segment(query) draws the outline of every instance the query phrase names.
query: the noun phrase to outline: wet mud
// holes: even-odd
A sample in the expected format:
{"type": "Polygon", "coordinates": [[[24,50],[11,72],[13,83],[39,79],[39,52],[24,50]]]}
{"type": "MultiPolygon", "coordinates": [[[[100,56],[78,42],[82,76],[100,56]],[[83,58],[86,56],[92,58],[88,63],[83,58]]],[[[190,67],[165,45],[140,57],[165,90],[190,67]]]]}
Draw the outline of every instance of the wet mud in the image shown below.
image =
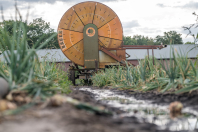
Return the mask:
{"type": "MultiPolygon", "coordinates": [[[[12,116],[8,116],[0,120],[0,132],[20,132],[24,131],[33,132],[77,132],[168,132],[172,130],[162,129],[157,125],[153,123],[149,123],[143,116],[141,119],[133,115],[131,116],[124,116],[125,110],[114,107],[110,105],[106,102],[96,99],[96,94],[89,91],[85,91],[79,90],[80,87],[73,87],[73,92],[69,96],[83,102],[86,102],[95,106],[105,107],[107,109],[113,112],[115,114],[112,116],[102,115],[98,115],[88,111],[78,109],[72,105],[67,103],[60,107],[56,107],[48,106],[44,108],[34,107],[27,110],[17,115],[12,116]]],[[[177,97],[169,94],[165,95],[160,95],[156,93],[151,93],[147,95],[143,93],[135,93],[132,91],[126,91],[128,90],[121,91],[113,89],[111,91],[119,95],[124,95],[125,97],[129,97],[133,96],[137,99],[144,99],[152,101],[158,103],[168,104],[174,100],[180,99],[184,100],[180,95],[177,97]],[[164,99],[164,96],[171,96],[171,99],[164,99]],[[163,97],[163,102],[158,101],[163,97]]],[[[197,101],[193,99],[194,95],[190,95],[188,99],[185,99],[184,106],[191,106],[191,104],[194,109],[197,108],[197,101]],[[192,99],[191,103],[189,105],[188,102],[192,99]]],[[[198,132],[198,129],[195,129],[191,132],[198,132]]],[[[182,130],[179,132],[188,132],[188,130],[182,130]]],[[[98,89],[99,88],[93,87],[88,88],[98,89]]],[[[137,111],[133,111],[134,114],[137,111]]],[[[177,130],[173,130],[172,132],[174,132],[177,130]]]]}

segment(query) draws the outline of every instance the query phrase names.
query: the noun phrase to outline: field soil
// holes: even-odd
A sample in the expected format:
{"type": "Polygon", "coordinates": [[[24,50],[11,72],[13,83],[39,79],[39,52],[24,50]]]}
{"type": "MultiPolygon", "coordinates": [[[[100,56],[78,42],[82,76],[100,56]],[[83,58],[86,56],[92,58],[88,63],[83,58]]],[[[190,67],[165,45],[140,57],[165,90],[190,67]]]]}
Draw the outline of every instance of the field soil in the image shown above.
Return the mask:
{"type": "Polygon", "coordinates": [[[132,90],[122,90],[112,89],[112,91],[113,91],[126,96],[132,96],[139,100],[151,100],[153,103],[163,105],[169,105],[171,102],[178,101],[182,103],[184,107],[190,107],[198,111],[198,89],[197,91],[189,92],[191,93],[176,94],[165,92],[167,93],[160,93],[156,91],[140,92],[136,92],[132,90]]]}
{"type": "MultiPolygon", "coordinates": [[[[84,110],[77,109],[76,107],[68,103],[66,103],[59,107],[55,107],[49,106],[42,108],[38,106],[35,106],[26,110],[19,114],[5,117],[0,119],[0,132],[60,132],[170,132],[167,130],[161,130],[154,124],[144,122],[140,122],[136,117],[132,117],[114,118],[113,116],[102,114],[95,114],[91,112],[84,110]]],[[[193,108],[198,110],[198,93],[194,92],[190,94],[175,95],[167,93],[165,94],[161,94],[153,92],[145,93],[134,93],[134,91],[128,90],[123,90],[121,91],[117,90],[113,90],[114,92],[118,92],[127,96],[133,96],[138,99],[144,99],[155,100],[156,103],[169,103],[175,101],[180,101],[186,106],[192,106],[193,108]]],[[[118,114],[123,112],[105,105],[100,103],[100,102],[95,100],[93,94],[85,91],[79,91],[78,88],[80,87],[72,87],[72,92],[69,96],[80,101],[88,103],[94,106],[104,107],[112,112],[118,114]]],[[[95,86],[91,88],[96,88],[95,86]]],[[[193,131],[198,132],[198,130],[193,131]]]]}

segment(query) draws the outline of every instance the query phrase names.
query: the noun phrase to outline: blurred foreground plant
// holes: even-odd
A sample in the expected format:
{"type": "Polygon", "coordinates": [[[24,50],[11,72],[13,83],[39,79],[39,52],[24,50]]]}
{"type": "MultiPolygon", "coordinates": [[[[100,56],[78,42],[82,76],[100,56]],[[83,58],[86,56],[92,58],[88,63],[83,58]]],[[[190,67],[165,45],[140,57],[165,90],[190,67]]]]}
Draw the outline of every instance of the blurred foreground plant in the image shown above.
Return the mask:
{"type": "Polygon", "coordinates": [[[25,90],[31,95],[35,97],[37,96],[50,95],[54,93],[54,90],[59,90],[60,92],[60,87],[67,87],[67,90],[65,92],[69,93],[68,87],[70,84],[67,78],[67,73],[63,74],[60,68],[56,67],[54,63],[50,63],[44,62],[40,64],[36,52],[44,46],[48,44],[49,41],[57,35],[56,32],[44,41],[43,40],[44,36],[40,37],[31,49],[28,47],[27,40],[28,40],[27,35],[27,27],[26,29],[27,20],[23,22],[17,7],[15,6],[16,10],[16,14],[19,16],[20,20],[18,21],[12,21],[13,29],[12,34],[9,33],[6,26],[0,29],[0,40],[1,46],[0,44],[0,49],[2,48],[7,49],[2,53],[5,60],[4,64],[0,63],[0,65],[5,65],[0,67],[0,76],[7,80],[9,84],[11,90],[16,89],[25,90]]]}

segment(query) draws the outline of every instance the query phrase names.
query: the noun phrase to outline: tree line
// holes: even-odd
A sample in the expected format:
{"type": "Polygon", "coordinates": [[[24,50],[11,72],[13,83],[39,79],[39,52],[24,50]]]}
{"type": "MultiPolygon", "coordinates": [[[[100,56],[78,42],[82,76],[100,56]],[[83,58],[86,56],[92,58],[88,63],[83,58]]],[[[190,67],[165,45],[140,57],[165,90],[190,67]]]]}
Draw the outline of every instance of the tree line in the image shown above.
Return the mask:
{"type": "MultiPolygon", "coordinates": [[[[46,40],[53,34],[55,33],[54,29],[51,28],[49,22],[45,22],[42,18],[36,18],[31,22],[27,24],[26,22],[23,22],[26,27],[27,33],[27,43],[30,48],[33,47],[33,46],[36,42],[40,40],[41,45],[45,40],[46,40]],[[40,39],[41,38],[43,39],[40,39]]],[[[6,30],[9,36],[10,36],[10,40],[12,40],[14,28],[13,26],[14,24],[12,23],[16,22],[19,23],[19,21],[11,20],[5,20],[2,22],[0,22],[0,30],[6,30]]],[[[59,48],[58,39],[57,41],[57,36],[55,37],[49,41],[48,45],[44,46],[43,49],[55,49],[59,48]]],[[[20,28],[16,28],[15,32],[19,33],[22,32],[20,28]]],[[[7,48],[5,47],[4,47],[5,49],[7,48]]],[[[0,35],[1,37],[1,33],[0,35]]]]}
{"type": "MultiPolygon", "coordinates": [[[[180,34],[175,31],[170,31],[168,32],[164,32],[164,35],[162,36],[159,35],[154,38],[150,38],[146,36],[146,37],[142,35],[134,35],[133,37],[129,36],[123,36],[124,45],[151,45],[170,44],[183,44],[183,42],[180,34]]],[[[36,18],[31,22],[27,24],[26,22],[27,38],[28,38],[27,42],[29,47],[31,48],[41,37],[43,38],[43,42],[50,36],[54,33],[55,33],[54,29],[51,28],[49,22],[45,22],[42,18],[36,18]]],[[[0,26],[1,30],[7,30],[10,36],[10,38],[12,38],[13,32],[13,22],[17,22],[14,20],[5,20],[2,22],[0,22],[0,26]]],[[[49,44],[42,48],[47,49],[56,49],[60,48],[58,42],[57,37],[56,35],[49,43],[49,44]]],[[[187,42],[187,44],[193,44],[193,42],[187,42]]],[[[17,30],[16,32],[21,32],[17,30]]]]}
{"type": "Polygon", "coordinates": [[[159,35],[154,38],[151,38],[140,35],[134,35],[133,37],[129,36],[123,36],[124,45],[153,45],[168,44],[166,45],[173,44],[183,44],[182,37],[181,39],[181,34],[180,34],[175,31],[170,31],[168,32],[164,32],[164,35],[162,36],[159,35]]]}

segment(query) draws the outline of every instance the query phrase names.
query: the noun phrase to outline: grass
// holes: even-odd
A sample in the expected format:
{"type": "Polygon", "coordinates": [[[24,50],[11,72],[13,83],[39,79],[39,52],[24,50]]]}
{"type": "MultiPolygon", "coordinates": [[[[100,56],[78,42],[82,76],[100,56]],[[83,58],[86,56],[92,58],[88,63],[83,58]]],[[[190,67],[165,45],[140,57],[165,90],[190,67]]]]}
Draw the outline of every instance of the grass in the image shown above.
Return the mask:
{"type": "MultiPolygon", "coordinates": [[[[114,67],[110,69],[105,69],[105,71],[102,71],[96,74],[92,77],[93,85],[101,87],[105,86],[109,86],[113,87],[122,88],[132,89],[136,91],[148,91],[155,90],[159,92],[171,92],[180,93],[193,91],[198,89],[198,67],[197,62],[196,64],[198,57],[195,61],[195,63],[191,60],[187,58],[187,54],[183,54],[182,50],[179,52],[175,51],[171,46],[170,58],[168,59],[162,60],[156,60],[155,58],[155,65],[153,65],[153,61],[147,57],[146,56],[144,60],[139,60],[139,65],[135,67],[131,65],[126,63],[126,67],[122,66],[114,67]]],[[[153,57],[148,57],[151,58],[153,57]]]]}

